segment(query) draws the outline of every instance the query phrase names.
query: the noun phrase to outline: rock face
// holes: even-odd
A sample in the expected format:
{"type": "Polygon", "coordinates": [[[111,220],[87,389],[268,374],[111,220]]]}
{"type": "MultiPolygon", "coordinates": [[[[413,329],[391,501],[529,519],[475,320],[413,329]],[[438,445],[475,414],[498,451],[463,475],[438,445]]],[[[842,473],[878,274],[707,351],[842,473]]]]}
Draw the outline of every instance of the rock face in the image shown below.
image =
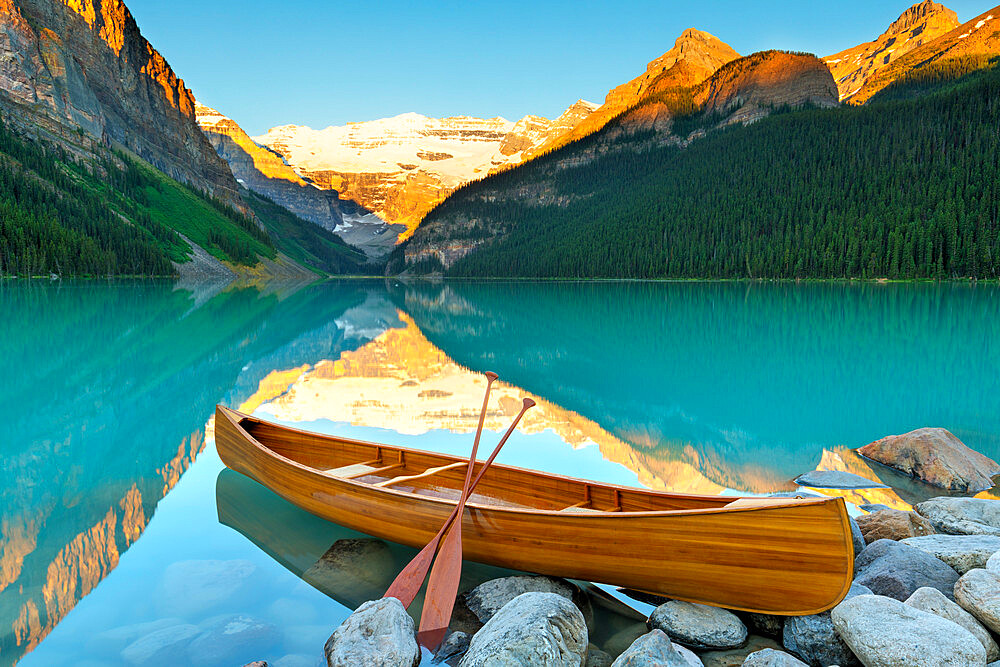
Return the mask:
{"type": "Polygon", "coordinates": [[[740,646],[747,639],[747,630],[743,623],[731,612],[719,608],[679,601],[672,600],[656,608],[650,616],[649,623],[650,628],[663,630],[672,640],[689,647],[700,649],[728,649],[740,646]]]}
{"type": "Polygon", "coordinates": [[[401,225],[391,225],[353,201],[341,199],[336,190],[319,188],[302,178],[274,152],[255,143],[237,123],[214,109],[198,104],[196,108],[196,118],[199,126],[219,155],[226,161],[237,180],[247,188],[267,197],[302,218],[338,234],[346,241],[361,248],[371,256],[381,256],[392,250],[399,235],[406,228],[401,225]]]}
{"type": "Polygon", "coordinates": [[[938,532],[957,535],[991,535],[1000,536],[1000,502],[988,499],[939,497],[918,504],[913,508],[931,523],[938,532]]]}
{"type": "Polygon", "coordinates": [[[612,663],[612,667],[690,667],[691,663],[675,649],[667,635],[660,630],[656,629],[640,637],[612,663]]]}
{"type": "Polygon", "coordinates": [[[830,68],[838,87],[840,99],[845,99],[856,93],[869,78],[893,61],[959,26],[957,14],[943,5],[925,0],[907,9],[876,41],[867,42],[824,58],[824,63],[830,68]]]}
{"type": "Polygon", "coordinates": [[[531,115],[514,123],[502,118],[484,119],[465,117],[434,119],[414,113],[320,130],[291,125],[276,127],[254,140],[281,156],[303,177],[322,189],[333,189],[388,222],[406,225],[407,231],[402,236],[407,237],[426,213],[456,188],[468,182],[485,176],[494,170],[522,162],[532,150],[554,137],[564,133],[597,107],[580,99],[555,121],[531,115]]]}
{"type": "Polygon", "coordinates": [[[79,127],[101,142],[124,146],[177,180],[191,184],[241,208],[233,176],[196,126],[193,96],[163,58],[141,34],[128,8],[119,0],[1,0],[0,5],[0,85],[2,106],[12,108],[16,122],[28,122],[46,129],[50,138],[69,137],[79,127]]]}
{"type": "Polygon", "coordinates": [[[985,650],[978,640],[964,628],[939,616],[916,609],[891,598],[875,595],[862,595],[844,601],[832,610],[832,621],[838,633],[866,667],[906,667],[914,665],[933,665],[943,667],[986,665],[985,650]]]}
{"type": "Polygon", "coordinates": [[[963,627],[976,637],[986,650],[987,660],[993,661],[1000,657],[1000,650],[990,634],[974,617],[958,605],[947,598],[935,588],[920,588],[904,602],[908,605],[926,612],[931,613],[951,621],[963,627]]]}
{"type": "Polygon", "coordinates": [[[966,492],[978,492],[993,487],[991,477],[1000,473],[1000,465],[991,459],[969,448],[944,428],[922,428],[903,435],[890,436],[861,447],[859,452],[866,457],[916,477],[934,486],[947,489],[966,492]]]}
{"type": "Polygon", "coordinates": [[[984,568],[992,555],[1000,550],[1000,537],[983,535],[968,536],[960,535],[931,535],[904,539],[901,543],[916,547],[938,558],[955,569],[959,574],[963,574],[972,569],[984,568]]]}
{"type": "Polygon", "coordinates": [[[933,525],[925,518],[914,512],[906,512],[894,509],[886,508],[858,517],[856,521],[864,537],[865,542],[869,544],[881,539],[902,540],[911,537],[930,535],[935,532],[933,525]]]}
{"type": "Polygon", "coordinates": [[[855,583],[866,587],[878,595],[891,597],[903,602],[919,588],[926,586],[938,589],[948,597],[952,597],[952,591],[958,579],[958,573],[952,568],[933,556],[917,548],[889,540],[880,540],[871,544],[857,556],[855,566],[855,583]]]}
{"type": "Polygon", "coordinates": [[[822,107],[832,107],[838,104],[837,88],[829,71],[815,56],[785,53],[780,51],[764,51],[728,63],[695,90],[694,99],[707,113],[718,112],[727,115],[727,123],[751,122],[769,114],[769,107],[786,105],[794,107],[811,104],[822,107]]]}
{"type": "Polygon", "coordinates": [[[954,594],[956,602],[993,632],[1000,632],[1000,578],[984,569],[974,569],[963,575],[954,588],[954,594]]]}
{"type": "Polygon", "coordinates": [[[553,593],[526,593],[514,599],[493,616],[487,624],[473,636],[468,651],[459,663],[460,667],[492,667],[537,665],[541,667],[582,667],[585,663],[588,644],[588,634],[584,617],[577,607],[561,596],[553,593]]]}
{"type": "MultiPolygon", "coordinates": [[[[823,666],[836,664],[842,667],[849,667],[859,664],[850,649],[836,633],[829,612],[824,612],[819,614],[787,618],[783,627],[782,642],[784,647],[810,664],[823,666]]],[[[865,587],[853,582],[845,599],[861,595],[869,595],[873,592],[865,587]]]]}
{"type": "Polygon", "coordinates": [[[394,598],[382,598],[364,603],[338,627],[326,642],[325,653],[329,667],[352,667],[363,664],[375,667],[415,667],[420,661],[421,653],[416,641],[414,623],[400,602],[394,598]]]}

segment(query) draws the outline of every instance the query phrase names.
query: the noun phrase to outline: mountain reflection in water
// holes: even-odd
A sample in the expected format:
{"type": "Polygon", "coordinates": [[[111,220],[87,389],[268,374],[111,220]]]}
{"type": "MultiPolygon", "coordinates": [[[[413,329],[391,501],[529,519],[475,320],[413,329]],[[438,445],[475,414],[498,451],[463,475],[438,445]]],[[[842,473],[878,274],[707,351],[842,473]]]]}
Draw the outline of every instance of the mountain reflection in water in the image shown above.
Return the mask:
{"type": "MultiPolygon", "coordinates": [[[[844,470],[885,482],[893,488],[825,492],[857,504],[872,502],[903,508],[937,492],[869,465],[852,450],[879,437],[927,425],[948,427],[969,445],[996,459],[1000,454],[1000,294],[996,286],[690,283],[400,283],[345,281],[310,286],[182,290],[157,282],[41,284],[0,282],[0,299],[6,326],[0,345],[0,611],[0,667],[13,664],[42,641],[76,604],[110,574],[152,521],[161,499],[213,453],[210,417],[216,402],[307,428],[427,449],[466,453],[477,420],[484,370],[500,373],[486,427],[494,432],[506,427],[525,395],[539,402],[505,450],[505,462],[578,476],[692,493],[766,493],[796,489],[791,479],[812,469],[844,470]]],[[[340,538],[337,528],[288,506],[286,524],[264,521],[252,508],[283,503],[225,473],[213,491],[218,504],[197,509],[234,527],[288,570],[349,608],[377,592],[410,552],[393,544],[377,548],[384,572],[321,582],[314,567],[340,538]]],[[[116,606],[116,619],[137,601],[100,599],[116,606]]]]}

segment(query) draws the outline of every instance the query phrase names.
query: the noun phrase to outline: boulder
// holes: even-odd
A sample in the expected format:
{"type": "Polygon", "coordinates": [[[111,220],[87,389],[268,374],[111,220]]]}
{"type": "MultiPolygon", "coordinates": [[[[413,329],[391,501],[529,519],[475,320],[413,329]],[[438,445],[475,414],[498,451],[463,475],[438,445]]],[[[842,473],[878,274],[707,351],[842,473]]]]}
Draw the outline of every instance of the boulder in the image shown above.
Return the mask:
{"type": "Polygon", "coordinates": [[[901,543],[918,548],[938,558],[956,570],[959,574],[963,574],[972,569],[984,568],[987,562],[992,555],[1000,551],[1000,536],[986,535],[958,535],[936,534],[904,539],[901,543]]]}
{"type": "Polygon", "coordinates": [[[749,631],[757,634],[772,637],[780,638],[782,633],[785,617],[767,614],[755,613],[743,613],[741,616],[749,631]]]}
{"type": "Polygon", "coordinates": [[[586,667],[612,667],[613,659],[609,654],[602,650],[592,644],[589,645],[587,654],[586,667]]]}
{"type": "Polygon", "coordinates": [[[328,667],[351,667],[364,664],[374,667],[414,667],[420,662],[421,652],[417,643],[413,619],[406,612],[400,601],[394,598],[381,598],[364,603],[341,624],[328,639],[324,648],[328,667]]]}
{"type": "Polygon", "coordinates": [[[936,589],[927,587],[916,590],[904,603],[925,612],[931,613],[956,623],[972,633],[983,646],[986,651],[987,659],[992,661],[1000,658],[1000,650],[990,634],[972,615],[950,600],[936,589]]]}
{"type": "Polygon", "coordinates": [[[858,554],[865,548],[866,544],[864,537],[856,520],[852,517],[848,516],[852,539],[852,544],[855,556],[858,554]]]}
{"type": "Polygon", "coordinates": [[[1000,579],[985,569],[975,569],[963,574],[954,588],[954,597],[956,602],[993,632],[1000,633],[1000,579]]]}
{"type": "Polygon", "coordinates": [[[457,631],[448,634],[435,653],[433,662],[438,663],[452,661],[461,656],[467,651],[472,638],[465,632],[457,631]]]}
{"type": "Polygon", "coordinates": [[[190,664],[201,665],[235,664],[267,652],[279,638],[279,633],[274,626],[249,616],[241,615],[230,615],[212,620],[205,631],[192,642],[189,648],[190,664]]]}
{"type": "Polygon", "coordinates": [[[563,579],[544,576],[517,575],[487,581],[460,596],[460,601],[481,624],[485,624],[502,608],[513,599],[527,592],[553,593],[561,596],[576,604],[583,614],[590,628],[593,623],[593,614],[589,599],[576,585],[563,579]]]}
{"type": "Polygon", "coordinates": [[[882,483],[848,472],[833,470],[818,470],[805,473],[794,480],[798,484],[802,486],[817,488],[844,489],[864,489],[877,488],[886,489],[891,488],[882,483]]]}
{"type": "Polygon", "coordinates": [[[751,635],[743,646],[735,649],[701,652],[699,656],[705,667],[740,667],[751,654],[768,648],[777,650],[781,650],[780,644],[769,638],[751,635]]]}
{"type": "Polygon", "coordinates": [[[985,666],[987,653],[981,643],[968,631],[956,623],[912,607],[892,598],[876,595],[861,595],[845,600],[832,610],[831,616],[837,632],[866,667],[908,667],[918,665],[941,667],[962,667],[985,666]]]}
{"type": "Polygon", "coordinates": [[[1000,501],[988,499],[949,497],[938,497],[919,503],[914,507],[915,511],[927,519],[938,532],[961,535],[993,535],[1000,536],[1000,501]]]}
{"type": "MultiPolygon", "coordinates": [[[[782,642],[784,647],[811,665],[831,665],[836,664],[846,667],[857,665],[857,661],[852,652],[836,633],[828,611],[813,615],[788,617],[785,622],[782,635],[782,642]]],[[[853,582],[845,598],[872,593],[869,589],[853,582]]]]}
{"type": "Polygon", "coordinates": [[[649,628],[662,630],[674,641],[692,648],[703,649],[727,649],[739,647],[746,639],[748,634],[745,626],[735,614],[724,609],[681,601],[672,600],[657,607],[652,613],[649,619],[649,628]]]}
{"type": "Polygon", "coordinates": [[[986,561],[985,569],[993,574],[998,577],[1000,577],[1000,556],[996,552],[986,561]]]}
{"type": "Polygon", "coordinates": [[[928,520],[916,513],[886,508],[871,513],[857,518],[857,523],[864,537],[865,543],[869,544],[880,539],[901,540],[912,537],[931,535],[935,533],[935,529],[928,520]]]}
{"type": "Polygon", "coordinates": [[[540,667],[582,667],[585,663],[588,644],[588,631],[583,614],[576,606],[564,597],[555,593],[529,592],[516,597],[496,613],[473,637],[468,651],[459,663],[460,667],[508,667],[536,665],[540,667]]]}
{"type": "Polygon", "coordinates": [[[787,653],[773,649],[764,649],[749,655],[743,663],[743,667],[808,667],[806,664],[787,653]]]}
{"type": "Polygon", "coordinates": [[[613,656],[619,655],[623,652],[638,638],[648,633],[649,629],[646,623],[638,623],[638,622],[622,629],[616,632],[603,642],[603,650],[613,656]]]}
{"type": "Polygon", "coordinates": [[[903,601],[919,588],[926,586],[936,588],[947,596],[952,598],[952,592],[959,575],[955,570],[942,561],[919,549],[899,542],[883,539],[868,545],[857,557],[855,563],[855,582],[870,589],[873,593],[890,597],[903,601]]]}
{"type": "Polygon", "coordinates": [[[968,447],[946,429],[940,428],[922,428],[903,435],[890,436],[861,447],[859,451],[864,456],[918,478],[931,485],[946,489],[973,493],[989,489],[993,486],[992,477],[1000,473],[1000,464],[968,447]]]}
{"type": "Polygon", "coordinates": [[[187,649],[191,641],[199,634],[199,630],[196,626],[189,624],[179,624],[154,631],[137,639],[122,650],[120,655],[125,664],[141,666],[145,665],[176,664],[185,664],[187,655],[187,649]]]}
{"type": "MultiPolygon", "coordinates": [[[[692,663],[687,658],[677,651],[667,635],[663,631],[655,629],[640,637],[612,663],[612,667],[692,667],[692,663]]],[[[694,667],[700,666],[701,662],[695,657],[694,667]]]]}
{"type": "Polygon", "coordinates": [[[308,583],[331,597],[353,600],[358,602],[380,598],[397,571],[395,560],[387,543],[375,538],[339,539],[331,545],[323,555],[303,573],[302,578],[308,583]]]}

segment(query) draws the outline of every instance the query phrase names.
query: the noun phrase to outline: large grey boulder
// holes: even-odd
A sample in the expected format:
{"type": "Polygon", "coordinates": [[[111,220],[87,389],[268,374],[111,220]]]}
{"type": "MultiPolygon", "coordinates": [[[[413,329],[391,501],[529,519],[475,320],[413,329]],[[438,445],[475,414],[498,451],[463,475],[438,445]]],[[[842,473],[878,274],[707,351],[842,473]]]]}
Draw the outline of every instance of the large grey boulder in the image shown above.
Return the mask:
{"type": "Polygon", "coordinates": [[[960,578],[954,589],[954,597],[956,602],[993,632],[1000,633],[1000,579],[987,570],[983,569],[976,569],[968,572],[960,578]]]}
{"type": "Polygon", "coordinates": [[[882,483],[849,472],[832,470],[824,470],[820,471],[810,471],[800,476],[794,480],[798,485],[817,488],[846,489],[868,489],[875,488],[886,489],[891,488],[882,483]]]}
{"type": "MultiPolygon", "coordinates": [[[[818,667],[837,664],[841,667],[851,667],[858,664],[854,654],[837,634],[831,620],[830,611],[813,615],[788,617],[785,622],[782,635],[783,646],[809,664],[818,667]]],[[[853,582],[845,599],[859,595],[869,595],[873,592],[865,587],[853,582]]]]}
{"type": "Polygon", "coordinates": [[[765,649],[751,654],[746,659],[743,663],[742,667],[807,667],[806,663],[804,663],[787,653],[773,649],[765,649]]]}
{"type": "Polygon", "coordinates": [[[677,651],[667,635],[663,631],[655,629],[640,637],[612,663],[612,667],[699,667],[702,663],[695,655],[694,659],[698,662],[693,663],[684,655],[677,651]]]}
{"type": "Polygon", "coordinates": [[[681,601],[672,600],[657,607],[652,613],[649,619],[649,628],[662,630],[674,641],[692,648],[701,649],[728,649],[740,646],[747,639],[747,629],[736,615],[724,609],[681,601]]]}
{"type": "Polygon", "coordinates": [[[381,598],[364,603],[337,628],[326,642],[325,651],[328,667],[353,667],[357,665],[376,667],[414,667],[421,660],[421,653],[417,643],[413,619],[406,612],[400,601],[394,598],[381,598]]]}
{"type": "Polygon", "coordinates": [[[935,529],[928,520],[916,513],[887,508],[856,518],[867,545],[880,539],[901,540],[912,537],[935,534],[935,529]]]}
{"type": "Polygon", "coordinates": [[[929,520],[938,532],[960,535],[1000,535],[1000,501],[987,499],[952,497],[938,497],[925,501],[914,506],[915,511],[929,520]]]}
{"type": "Polygon", "coordinates": [[[582,667],[585,663],[588,644],[588,632],[583,614],[572,602],[555,593],[527,592],[515,598],[494,615],[473,637],[468,651],[459,663],[460,667],[512,667],[519,666],[560,667],[582,667]]]}
{"type": "Polygon", "coordinates": [[[963,574],[972,569],[984,568],[990,557],[995,553],[1000,552],[1000,536],[986,535],[957,535],[938,534],[904,539],[901,543],[916,547],[938,558],[956,570],[959,574],[963,574]]]}
{"type": "Polygon", "coordinates": [[[986,653],[982,644],[967,630],[956,623],[912,607],[894,599],[876,595],[861,595],[845,600],[832,610],[832,620],[838,633],[866,667],[913,667],[918,665],[930,667],[983,667],[986,663],[986,653]]]}
{"type": "Polygon", "coordinates": [[[955,570],[940,560],[918,548],[890,540],[878,540],[865,548],[857,557],[855,563],[855,582],[870,589],[873,593],[890,597],[903,601],[919,588],[926,586],[936,588],[947,596],[952,598],[952,592],[959,575],[955,570]]]}
{"type": "Polygon", "coordinates": [[[485,624],[502,608],[516,597],[528,592],[540,592],[557,594],[573,602],[580,609],[588,623],[588,628],[592,627],[593,612],[588,597],[574,584],[566,580],[547,576],[517,575],[487,581],[459,597],[460,601],[480,623],[485,624]]]}
{"type": "Polygon", "coordinates": [[[906,604],[926,612],[931,613],[961,625],[976,637],[985,648],[988,660],[995,660],[1000,658],[1000,650],[989,632],[968,612],[944,596],[941,592],[936,589],[925,587],[918,590],[905,601],[906,604]]]}
{"type": "Polygon", "coordinates": [[[859,448],[860,454],[941,488],[973,493],[989,489],[993,486],[992,477],[1000,473],[1000,464],[968,447],[950,432],[942,428],[922,428],[903,435],[889,436],[859,448]]]}
{"type": "Polygon", "coordinates": [[[200,632],[197,626],[189,624],[180,624],[153,631],[137,639],[122,650],[120,655],[125,664],[138,666],[168,664],[182,664],[186,661],[188,645],[200,632]]]}

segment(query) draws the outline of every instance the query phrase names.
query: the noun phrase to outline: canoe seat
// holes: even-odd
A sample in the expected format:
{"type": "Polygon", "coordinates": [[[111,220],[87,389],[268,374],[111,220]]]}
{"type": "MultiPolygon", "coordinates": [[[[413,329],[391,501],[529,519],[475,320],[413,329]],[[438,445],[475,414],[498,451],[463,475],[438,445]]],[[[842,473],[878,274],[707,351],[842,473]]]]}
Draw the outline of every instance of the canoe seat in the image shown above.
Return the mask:
{"type": "Polygon", "coordinates": [[[600,510],[597,510],[592,508],[584,507],[568,507],[561,510],[559,512],[574,513],[604,513],[600,510]]]}
{"type": "Polygon", "coordinates": [[[363,464],[354,464],[328,469],[324,472],[337,477],[346,477],[359,476],[359,473],[365,473],[376,469],[375,466],[368,465],[361,463],[363,464]]]}

